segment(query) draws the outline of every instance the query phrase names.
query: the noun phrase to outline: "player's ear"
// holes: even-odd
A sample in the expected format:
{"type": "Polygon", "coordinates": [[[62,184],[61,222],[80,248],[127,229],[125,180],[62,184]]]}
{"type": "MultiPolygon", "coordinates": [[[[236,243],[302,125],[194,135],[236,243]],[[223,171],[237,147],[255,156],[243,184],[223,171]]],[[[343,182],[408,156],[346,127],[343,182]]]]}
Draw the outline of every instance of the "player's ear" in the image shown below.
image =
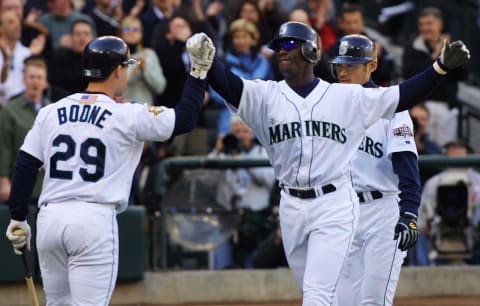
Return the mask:
{"type": "Polygon", "coordinates": [[[375,59],[366,64],[369,66],[371,72],[373,72],[377,69],[378,65],[378,61],[379,60],[375,59]]]}

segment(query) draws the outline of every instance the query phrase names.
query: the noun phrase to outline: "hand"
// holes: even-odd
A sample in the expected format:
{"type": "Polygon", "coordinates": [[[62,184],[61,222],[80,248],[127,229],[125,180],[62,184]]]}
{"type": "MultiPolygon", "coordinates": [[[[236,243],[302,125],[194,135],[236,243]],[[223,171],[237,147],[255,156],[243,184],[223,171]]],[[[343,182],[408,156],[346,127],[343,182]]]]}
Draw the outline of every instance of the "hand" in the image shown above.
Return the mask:
{"type": "Polygon", "coordinates": [[[189,55],[191,67],[190,69],[190,73],[193,77],[201,79],[205,79],[209,69],[211,68],[215,54],[215,47],[211,39],[204,33],[197,33],[188,39],[186,45],[187,51],[189,55]]]}
{"type": "Polygon", "coordinates": [[[416,223],[417,217],[414,213],[405,212],[400,215],[399,220],[395,228],[394,240],[398,240],[398,248],[403,251],[405,251],[414,246],[418,238],[418,232],[416,223]]]}
{"type": "Polygon", "coordinates": [[[25,247],[30,250],[31,229],[27,221],[19,221],[11,219],[9,224],[7,228],[6,234],[7,238],[11,241],[14,249],[15,254],[20,255],[22,254],[25,247]],[[17,235],[19,234],[14,232],[18,230],[23,230],[23,235],[17,235]]]}
{"type": "Polygon", "coordinates": [[[32,55],[37,55],[41,53],[44,50],[46,42],[46,35],[42,34],[39,35],[31,41],[29,48],[32,55]]]}
{"type": "Polygon", "coordinates": [[[11,183],[9,177],[5,176],[1,176],[3,177],[0,177],[0,200],[7,201],[8,201],[11,189],[11,183]]]}
{"type": "Polygon", "coordinates": [[[439,59],[440,64],[448,70],[454,69],[462,65],[467,62],[470,57],[470,52],[462,41],[455,41],[449,44],[446,39],[444,42],[439,59]]]}

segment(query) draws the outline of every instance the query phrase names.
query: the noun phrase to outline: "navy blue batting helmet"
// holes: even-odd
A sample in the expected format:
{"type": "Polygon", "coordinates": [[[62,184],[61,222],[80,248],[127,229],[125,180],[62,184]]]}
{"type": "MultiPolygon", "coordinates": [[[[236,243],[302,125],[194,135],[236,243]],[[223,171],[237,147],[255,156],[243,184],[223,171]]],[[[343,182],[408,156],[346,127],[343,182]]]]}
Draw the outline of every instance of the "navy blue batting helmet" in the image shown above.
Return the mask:
{"type": "Polygon", "coordinates": [[[364,64],[371,61],[375,58],[375,48],[374,44],[370,39],[363,35],[346,35],[340,39],[338,47],[335,51],[335,55],[329,62],[332,64],[364,64]]]}
{"type": "Polygon", "coordinates": [[[119,65],[128,65],[135,64],[136,60],[130,57],[129,49],[126,43],[122,39],[115,36],[101,36],[88,43],[84,50],[82,59],[83,71],[83,75],[89,80],[98,81],[107,79],[114,69],[119,65]]]}
{"type": "Polygon", "coordinates": [[[320,54],[321,44],[317,32],[312,28],[304,23],[291,21],[284,23],[280,26],[275,38],[270,41],[268,45],[270,49],[276,50],[278,42],[283,40],[290,39],[297,40],[302,42],[301,51],[303,56],[306,60],[310,62],[315,63],[320,59],[320,54]]]}

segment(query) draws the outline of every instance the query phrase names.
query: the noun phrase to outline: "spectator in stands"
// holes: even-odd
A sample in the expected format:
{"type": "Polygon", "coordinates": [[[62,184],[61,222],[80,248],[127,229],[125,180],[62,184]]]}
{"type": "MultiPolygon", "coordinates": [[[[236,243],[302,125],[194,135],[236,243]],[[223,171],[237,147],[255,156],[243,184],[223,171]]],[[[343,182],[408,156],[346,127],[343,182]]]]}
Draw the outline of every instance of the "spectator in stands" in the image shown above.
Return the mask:
{"type": "MultiPolygon", "coordinates": [[[[457,98],[458,82],[466,79],[468,75],[466,67],[462,66],[448,73],[437,88],[430,95],[425,104],[429,111],[430,116],[429,133],[432,140],[442,146],[448,142],[457,138],[458,114],[458,102],[457,98]]],[[[417,36],[411,45],[405,47],[403,55],[403,64],[402,69],[404,78],[408,78],[421,71],[430,64],[434,60],[439,57],[441,49],[445,40],[450,40],[449,35],[442,34],[443,20],[440,10],[431,6],[422,10],[418,17],[418,22],[419,36],[417,36]]]]}
{"type": "MultiPolygon", "coordinates": [[[[8,102],[0,111],[0,139],[2,139],[2,144],[0,147],[0,200],[7,201],[10,193],[11,182],[16,158],[20,148],[28,131],[31,127],[38,111],[50,101],[43,96],[43,92],[48,87],[47,78],[47,67],[45,62],[42,58],[36,57],[30,57],[25,60],[22,83],[25,84],[25,92],[8,102]]],[[[34,190],[32,204],[36,202],[40,194],[42,178],[43,177],[39,176],[34,190]]]]}
{"type": "Polygon", "coordinates": [[[95,0],[95,4],[91,12],[88,14],[91,18],[95,26],[96,30],[98,36],[111,35],[118,35],[120,24],[123,17],[123,13],[122,9],[121,2],[114,4],[113,0],[95,0]]]}
{"type": "Polygon", "coordinates": [[[38,22],[38,18],[41,14],[41,12],[35,9],[30,11],[28,15],[24,18],[23,0],[2,0],[0,3],[0,12],[4,12],[10,10],[14,12],[22,22],[21,35],[20,41],[24,46],[28,46],[31,50],[32,54],[37,54],[40,52],[44,58],[48,59],[52,51],[51,42],[51,38],[46,27],[38,22]],[[39,48],[44,50],[39,51],[34,50],[39,48]]]}
{"type": "MultiPolygon", "coordinates": [[[[418,225],[424,234],[428,237],[432,230],[435,232],[435,227],[441,226],[441,218],[437,210],[438,198],[437,194],[439,186],[467,186],[467,194],[465,197],[467,208],[468,225],[479,230],[480,218],[480,173],[471,167],[467,168],[452,167],[445,170],[429,179],[425,184],[422,194],[421,206],[418,225]]],[[[456,140],[445,144],[445,155],[453,157],[460,157],[469,155],[474,153],[473,149],[463,140],[456,140]]],[[[457,194],[453,197],[448,197],[452,200],[461,201],[462,196],[457,194]]],[[[451,204],[459,205],[464,204],[456,202],[451,204]]]]}
{"type": "MultiPolygon", "coordinates": [[[[252,80],[256,79],[269,80],[274,79],[273,70],[268,59],[258,52],[259,47],[257,41],[259,33],[256,24],[246,19],[237,19],[230,24],[229,29],[229,36],[232,40],[230,49],[226,51],[224,62],[227,67],[235,74],[243,78],[252,80]]],[[[222,137],[229,133],[230,129],[230,124],[231,112],[225,107],[224,99],[220,96],[212,88],[210,100],[216,103],[220,108],[218,119],[218,136],[222,137]]]]}
{"type": "Polygon", "coordinates": [[[0,13],[0,48],[1,52],[0,59],[1,72],[0,89],[0,105],[4,104],[11,98],[19,94],[24,90],[23,75],[24,60],[32,54],[32,50],[37,54],[42,51],[43,44],[45,41],[45,37],[39,38],[39,46],[37,43],[36,47],[31,50],[23,45],[20,40],[21,34],[21,21],[17,14],[12,10],[8,10],[0,13]]]}
{"type": "MultiPolygon", "coordinates": [[[[231,169],[225,170],[225,193],[231,195],[224,198],[235,198],[236,207],[242,209],[243,213],[241,222],[238,231],[238,241],[234,246],[234,264],[241,267],[248,268],[253,268],[253,259],[255,255],[255,251],[260,241],[266,238],[270,230],[267,226],[271,211],[269,208],[269,198],[272,187],[275,180],[272,167],[255,167],[253,168],[242,168],[234,170],[231,169]]],[[[235,156],[249,158],[266,158],[266,151],[255,139],[253,132],[239,117],[233,116],[231,120],[231,133],[218,142],[216,148],[208,155],[212,157],[235,156]]]]}
{"type": "MultiPolygon", "coordinates": [[[[71,36],[70,35],[73,22],[79,19],[88,20],[94,26],[94,24],[90,17],[73,9],[72,2],[71,0],[48,0],[49,13],[46,13],[39,17],[38,21],[47,27],[52,38],[53,48],[57,48],[59,46],[68,47],[72,46],[71,36]]],[[[95,28],[93,27],[92,32],[95,33],[95,28]]]]}
{"type": "Polygon", "coordinates": [[[143,41],[143,45],[146,47],[153,47],[153,41],[154,36],[152,36],[157,25],[161,24],[166,26],[168,21],[173,15],[177,8],[173,0],[151,0],[151,7],[145,12],[140,15],[140,17],[144,29],[147,29],[144,34],[143,41]]]}
{"type": "Polygon", "coordinates": [[[147,103],[153,106],[154,95],[163,93],[166,87],[167,82],[165,77],[157,55],[153,49],[142,47],[143,30],[141,21],[135,17],[125,17],[121,23],[120,37],[126,42],[130,49],[131,56],[139,60],[139,64],[130,66],[128,70],[128,80],[127,87],[124,93],[124,97],[129,100],[141,103],[147,103]]]}
{"type": "Polygon", "coordinates": [[[48,66],[49,69],[48,74],[50,83],[65,90],[68,95],[76,92],[80,92],[84,90],[88,84],[88,80],[83,76],[82,69],[82,56],[85,46],[94,38],[93,25],[90,21],[82,19],[76,19],[71,26],[71,47],[59,47],[54,52],[48,66]]]}
{"type": "Polygon", "coordinates": [[[318,33],[321,39],[322,49],[326,51],[334,44],[338,37],[337,32],[337,26],[334,17],[335,6],[332,0],[309,0],[298,4],[295,8],[300,8],[305,10],[309,17],[309,23],[318,33]]]}
{"type": "MultiPolygon", "coordinates": [[[[360,34],[367,36],[365,32],[365,22],[362,7],[358,4],[353,4],[345,3],[342,8],[339,19],[339,23],[340,37],[344,35],[360,34]]],[[[371,39],[374,43],[377,52],[378,64],[377,70],[372,75],[373,81],[380,86],[389,86],[392,79],[394,71],[394,62],[393,58],[381,44],[378,40],[371,39]]],[[[337,40],[327,51],[329,58],[333,56],[338,48],[339,41],[337,40]]]]}

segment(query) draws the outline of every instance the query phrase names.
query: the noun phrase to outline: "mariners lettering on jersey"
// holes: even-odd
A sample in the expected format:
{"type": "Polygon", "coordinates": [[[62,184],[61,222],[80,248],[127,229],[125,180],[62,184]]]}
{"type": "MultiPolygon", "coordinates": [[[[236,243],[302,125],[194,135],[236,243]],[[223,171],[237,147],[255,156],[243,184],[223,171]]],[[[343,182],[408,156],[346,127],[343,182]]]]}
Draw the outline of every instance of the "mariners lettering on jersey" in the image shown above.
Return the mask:
{"type": "Polygon", "coordinates": [[[364,136],[361,143],[358,149],[377,158],[381,158],[383,155],[383,144],[379,142],[374,142],[376,141],[368,136],[364,136]]]}
{"type": "Polygon", "coordinates": [[[67,107],[62,107],[57,109],[57,113],[58,117],[59,125],[61,125],[67,122],[79,122],[88,123],[96,126],[103,129],[103,122],[112,114],[108,109],[103,109],[97,105],[84,104],[78,105],[74,104],[67,107]]]}
{"type": "Polygon", "coordinates": [[[269,127],[270,145],[294,138],[301,137],[304,130],[306,135],[304,136],[328,138],[340,143],[345,143],[347,139],[345,129],[334,123],[322,121],[314,121],[308,120],[303,122],[304,126],[303,130],[300,122],[292,122],[279,124],[269,127]]]}

